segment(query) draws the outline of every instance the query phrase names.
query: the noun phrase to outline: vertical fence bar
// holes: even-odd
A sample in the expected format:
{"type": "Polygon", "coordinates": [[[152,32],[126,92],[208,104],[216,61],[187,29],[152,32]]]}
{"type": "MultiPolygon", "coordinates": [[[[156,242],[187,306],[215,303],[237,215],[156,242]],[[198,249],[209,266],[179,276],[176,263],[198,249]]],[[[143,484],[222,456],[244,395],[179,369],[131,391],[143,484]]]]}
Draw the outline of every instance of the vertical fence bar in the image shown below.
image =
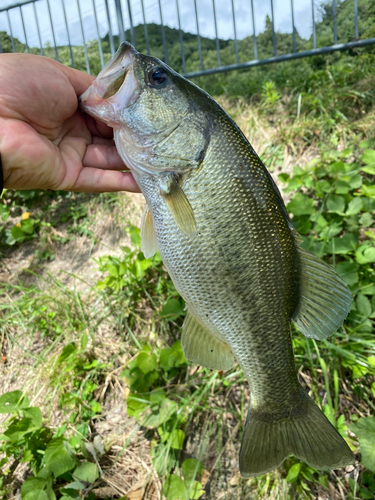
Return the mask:
{"type": "Polygon", "coordinates": [[[179,36],[181,51],[182,61],[183,73],[186,73],[185,59],[183,43],[183,38],[181,29],[180,16],[179,9],[179,5],[178,0],[176,0],[176,5],[178,21],[179,32],[179,36]]]}
{"type": "Polygon", "coordinates": [[[337,31],[336,14],[336,1],[334,0],[332,0],[332,9],[333,19],[334,37],[334,44],[337,44],[337,31]]]}
{"type": "Polygon", "coordinates": [[[90,74],[90,68],[87,50],[84,32],[82,17],[80,5],[79,0],[76,0],[79,16],[81,31],[81,33],[83,41],[85,58],[87,73],[90,74]]]}
{"type": "Polygon", "coordinates": [[[274,26],[274,15],[273,0],[271,0],[271,14],[272,32],[273,50],[274,57],[276,57],[277,52],[276,49],[276,36],[274,26]]]}
{"type": "Polygon", "coordinates": [[[293,0],[291,0],[291,7],[292,21],[292,25],[293,33],[292,31],[293,37],[293,52],[296,53],[296,34],[294,16],[294,5],[293,0]]]}
{"type": "Polygon", "coordinates": [[[143,18],[144,31],[146,46],[148,56],[149,54],[150,56],[150,50],[148,38],[148,34],[146,20],[145,13],[144,4],[143,0],[141,0],[141,3],[143,18]]]}
{"type": "Polygon", "coordinates": [[[164,53],[165,63],[168,64],[168,57],[166,44],[165,33],[164,27],[162,13],[161,2],[162,1],[158,0],[159,7],[159,11],[161,24],[161,28],[163,45],[163,49],[164,53]]]}
{"type": "Polygon", "coordinates": [[[69,50],[70,54],[71,62],[73,68],[75,67],[73,53],[72,49],[70,36],[68,24],[67,20],[65,4],[65,0],[61,0],[61,1],[63,12],[64,19],[66,30],[68,41],[69,50]]]}
{"type": "Polygon", "coordinates": [[[216,45],[217,54],[218,66],[219,68],[221,65],[220,52],[220,48],[219,44],[217,27],[216,12],[215,4],[215,0],[212,0],[213,6],[214,24],[215,29],[216,45]]]}
{"type": "Polygon", "coordinates": [[[358,13],[357,0],[354,0],[354,7],[355,25],[355,39],[357,40],[359,39],[358,24],[358,13]]]}
{"type": "Polygon", "coordinates": [[[254,59],[256,60],[258,59],[257,48],[256,32],[255,23],[254,8],[253,4],[253,0],[251,0],[251,8],[252,16],[253,34],[253,39],[254,55],[254,59]]]}
{"type": "Polygon", "coordinates": [[[238,65],[239,61],[238,52],[238,47],[236,31],[235,15],[234,4],[234,0],[231,0],[232,10],[233,24],[234,34],[235,50],[236,62],[238,65]]]}
{"type": "Polygon", "coordinates": [[[14,40],[12,32],[11,22],[10,19],[9,12],[8,10],[6,11],[7,17],[9,28],[11,39],[12,48],[13,52],[16,52],[15,47],[14,40]]]}
{"type": "Polygon", "coordinates": [[[314,4],[314,0],[311,0],[312,14],[313,32],[313,49],[316,49],[316,30],[315,19],[314,4]]]}
{"type": "Polygon", "coordinates": [[[127,0],[128,11],[130,23],[131,36],[132,44],[136,49],[136,44],[134,27],[133,24],[132,13],[131,9],[130,0],[127,0]]]}
{"type": "Polygon", "coordinates": [[[119,33],[119,40],[120,44],[125,41],[125,33],[123,20],[122,9],[120,0],[115,0],[115,6],[117,18],[119,33]]]}
{"type": "Polygon", "coordinates": [[[115,52],[114,43],[113,37],[112,30],[110,15],[108,3],[108,0],[105,0],[105,7],[107,20],[108,26],[108,31],[110,47],[111,52],[112,56],[113,56],[115,52]]]}
{"type": "Polygon", "coordinates": [[[92,1],[94,16],[95,23],[99,50],[101,65],[102,69],[104,66],[104,62],[103,53],[100,35],[98,23],[97,14],[96,9],[95,0],[92,0],[92,1]]]}
{"type": "Polygon", "coordinates": [[[40,47],[42,57],[44,54],[42,42],[40,29],[38,17],[37,12],[35,5],[35,2],[33,2],[33,6],[34,16],[36,24],[38,36],[40,47]]]}
{"type": "Polygon", "coordinates": [[[0,53],[3,53],[1,41],[1,38],[0,41],[0,53]]]}
{"type": "Polygon", "coordinates": [[[197,39],[199,56],[200,62],[200,67],[202,71],[203,69],[203,63],[201,47],[201,43],[199,29],[198,16],[197,11],[197,7],[196,0],[194,0],[195,13],[197,32],[197,39]]]}
{"type": "Polygon", "coordinates": [[[56,60],[59,61],[58,51],[57,48],[55,34],[54,30],[53,23],[50,6],[49,0],[47,0],[47,4],[49,17],[50,21],[51,28],[53,40],[54,43],[55,53],[56,60]]]}
{"type": "Polygon", "coordinates": [[[19,12],[20,12],[22,26],[25,39],[25,44],[27,53],[29,53],[29,47],[27,39],[26,31],[25,27],[23,14],[21,5],[19,8],[19,12]]]}

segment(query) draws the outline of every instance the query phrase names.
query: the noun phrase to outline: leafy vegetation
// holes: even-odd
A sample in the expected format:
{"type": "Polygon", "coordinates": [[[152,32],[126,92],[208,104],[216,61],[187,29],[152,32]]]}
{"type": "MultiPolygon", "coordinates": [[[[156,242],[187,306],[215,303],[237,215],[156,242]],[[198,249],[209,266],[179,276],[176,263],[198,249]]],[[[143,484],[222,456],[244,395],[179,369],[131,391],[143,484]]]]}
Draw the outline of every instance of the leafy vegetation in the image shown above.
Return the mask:
{"type": "MultiPolygon", "coordinates": [[[[0,397],[1,430],[0,439],[0,497],[11,498],[18,492],[24,500],[124,498],[138,500],[159,496],[165,500],[198,499],[307,498],[373,498],[375,494],[375,341],[373,336],[375,313],[375,190],[375,142],[373,132],[375,57],[371,48],[345,54],[335,54],[202,79],[197,82],[217,97],[239,124],[283,187],[293,224],[302,237],[301,245],[334,265],[353,293],[352,309],[341,330],[325,341],[317,342],[293,331],[296,367],[306,388],[355,453],[356,466],[333,472],[321,473],[290,457],[279,470],[259,478],[241,479],[237,471],[237,459],[249,397],[248,387],[239,366],[223,374],[187,364],[179,340],[185,309],[158,256],[146,260],[140,249],[140,232],[124,211],[120,194],[93,195],[37,191],[5,192],[0,201],[0,256],[4,269],[20,256],[27,255],[26,270],[0,275],[0,326],[1,354],[0,372],[5,392],[0,397]],[[58,274],[53,266],[76,245],[88,260],[103,238],[96,228],[109,213],[118,233],[124,233],[128,241],[120,249],[98,252],[87,277],[78,264],[68,276],[58,274]]],[[[337,27],[340,41],[352,40],[352,2],[337,2],[337,27]]],[[[374,22],[372,1],[358,0],[361,36],[373,36],[374,22]]],[[[318,46],[332,42],[332,4],[326,4],[317,31],[318,46]]],[[[166,27],[169,63],[178,70],[182,70],[178,32],[166,27]]],[[[195,35],[183,33],[187,70],[199,69],[195,35]]],[[[273,54],[269,21],[257,40],[260,58],[273,54]]],[[[163,59],[160,25],[148,25],[152,53],[163,59]]],[[[216,64],[216,42],[201,38],[205,66],[216,64]]],[[[220,41],[222,64],[234,63],[233,41],[220,41]]],[[[100,71],[97,42],[90,42],[88,49],[92,73],[100,71]]],[[[239,40],[240,61],[252,58],[252,39],[239,40]]],[[[290,51],[292,42],[290,34],[278,34],[278,53],[290,51]]],[[[83,48],[73,47],[75,67],[85,69],[83,48]]],[[[145,51],[143,27],[135,28],[138,49],[145,51]]],[[[0,37],[3,51],[12,51],[9,37],[2,31],[0,37]]],[[[70,64],[68,47],[58,47],[60,61],[70,64]]],[[[312,41],[297,36],[298,50],[311,48],[312,41]]],[[[108,38],[102,41],[106,61],[110,58],[108,38]]],[[[16,39],[16,50],[25,51],[25,47],[16,39]]],[[[54,50],[48,46],[44,53],[54,57],[54,50]]]]}

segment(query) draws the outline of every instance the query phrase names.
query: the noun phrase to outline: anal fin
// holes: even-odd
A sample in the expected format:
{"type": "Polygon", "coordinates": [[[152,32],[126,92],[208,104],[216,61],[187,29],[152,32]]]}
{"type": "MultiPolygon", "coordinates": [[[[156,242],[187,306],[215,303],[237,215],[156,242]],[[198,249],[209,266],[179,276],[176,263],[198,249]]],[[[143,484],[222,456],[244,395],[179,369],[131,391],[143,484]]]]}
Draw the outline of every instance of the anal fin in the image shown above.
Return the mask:
{"type": "Polygon", "coordinates": [[[292,319],[301,333],[308,337],[320,340],[327,338],[341,326],[350,309],[352,301],[352,295],[346,283],[340,278],[332,267],[311,253],[299,247],[301,263],[301,274],[300,303],[292,319]]]}
{"type": "Polygon", "coordinates": [[[152,219],[151,211],[146,203],[142,214],[141,225],[141,237],[142,251],[146,259],[152,257],[156,252],[158,250],[156,237],[152,219]]]}
{"type": "Polygon", "coordinates": [[[228,345],[215,337],[199,323],[197,319],[188,311],[183,325],[181,343],[185,357],[190,361],[201,365],[207,368],[219,370],[229,370],[234,365],[234,359],[231,351],[228,345]]]}

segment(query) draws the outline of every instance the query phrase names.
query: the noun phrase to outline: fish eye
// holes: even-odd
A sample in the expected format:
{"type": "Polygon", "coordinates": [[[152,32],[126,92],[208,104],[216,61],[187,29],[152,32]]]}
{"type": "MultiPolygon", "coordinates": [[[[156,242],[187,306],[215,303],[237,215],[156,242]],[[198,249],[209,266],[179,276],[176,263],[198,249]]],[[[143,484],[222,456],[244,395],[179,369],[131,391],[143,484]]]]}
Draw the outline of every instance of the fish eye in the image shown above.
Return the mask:
{"type": "Polygon", "coordinates": [[[166,71],[162,68],[158,66],[155,66],[148,71],[148,83],[153,87],[159,87],[166,83],[168,79],[168,75],[166,71]]]}

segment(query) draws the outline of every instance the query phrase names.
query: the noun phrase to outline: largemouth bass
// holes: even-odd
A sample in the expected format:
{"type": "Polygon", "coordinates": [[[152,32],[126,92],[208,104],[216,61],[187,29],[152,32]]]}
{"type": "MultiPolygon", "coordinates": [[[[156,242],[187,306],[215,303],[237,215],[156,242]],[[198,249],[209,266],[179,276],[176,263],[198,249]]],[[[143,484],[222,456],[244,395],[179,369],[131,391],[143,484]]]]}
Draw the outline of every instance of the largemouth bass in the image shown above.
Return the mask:
{"type": "Polygon", "coordinates": [[[291,454],[317,469],[337,468],[353,463],[353,456],[347,444],[300,385],[295,368],[290,329],[291,320],[307,338],[324,339],[340,327],[351,306],[351,293],[332,267],[301,248],[278,189],[267,170],[236,124],[210,96],[157,59],[140,54],[129,43],[123,43],[115,55],[80,99],[81,109],[114,128],[114,137],[117,148],[146,198],[146,204],[141,225],[143,252],[148,258],[158,249],[177,290],[186,301],[187,313],[183,326],[181,341],[186,358],[211,369],[228,370],[238,361],[249,383],[251,400],[240,451],[239,466],[243,477],[259,475],[278,467],[291,454]]]}

